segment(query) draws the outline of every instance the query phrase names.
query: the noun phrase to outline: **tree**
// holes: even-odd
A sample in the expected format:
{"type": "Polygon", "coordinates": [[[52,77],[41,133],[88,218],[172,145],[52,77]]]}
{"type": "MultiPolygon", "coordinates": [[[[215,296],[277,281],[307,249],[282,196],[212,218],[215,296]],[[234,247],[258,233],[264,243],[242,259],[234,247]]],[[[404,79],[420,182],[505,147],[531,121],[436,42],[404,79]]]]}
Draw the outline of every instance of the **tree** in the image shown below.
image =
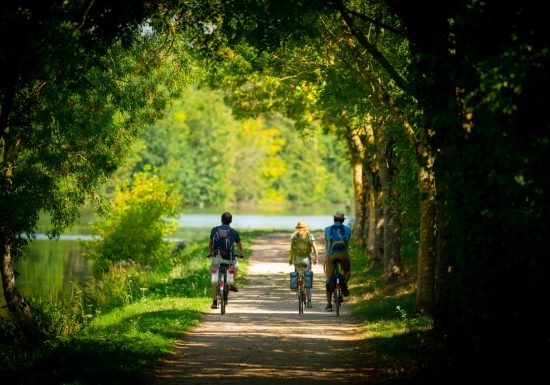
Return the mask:
{"type": "MultiPolygon", "coordinates": [[[[369,172],[378,173],[376,151],[369,151],[365,127],[370,116],[377,120],[389,113],[400,115],[405,129],[412,132],[411,124],[404,118],[405,114],[395,101],[403,92],[391,85],[392,81],[404,88],[409,88],[401,75],[408,53],[405,40],[399,30],[379,23],[372,17],[353,11],[354,1],[347,7],[341,2],[324,5],[310,3],[283,1],[276,4],[271,2],[259,10],[253,7],[242,12],[246,17],[256,21],[236,30],[231,13],[227,12],[225,22],[218,26],[228,37],[233,47],[219,50],[233,76],[225,77],[225,85],[229,85],[240,109],[282,111],[297,121],[297,127],[303,131],[319,122],[336,133],[348,145],[349,157],[353,163],[356,218],[353,234],[356,239],[362,235],[367,222],[365,213],[372,211],[370,233],[379,237],[370,237],[367,246],[375,258],[382,260],[383,246],[382,223],[398,223],[384,219],[384,211],[376,209],[384,203],[380,191],[375,192],[379,175],[362,179],[369,172]],[[287,25],[292,17],[298,17],[291,28],[287,25]],[[368,50],[366,55],[358,48],[362,43],[368,50]],[[362,29],[352,20],[352,16],[359,19],[362,29]],[[263,30],[270,30],[271,36],[260,35],[263,30]],[[241,38],[254,45],[255,49],[242,42],[241,38]],[[367,209],[366,202],[374,204],[367,209]],[[367,201],[362,197],[375,197],[367,201]],[[374,59],[368,55],[372,50],[374,59]]],[[[395,23],[383,6],[378,5],[372,13],[395,23]]],[[[434,233],[435,213],[431,212],[432,222],[423,221],[423,225],[431,228],[420,234],[434,233]]],[[[387,260],[400,261],[400,247],[389,248],[395,255],[387,260]]],[[[391,235],[399,244],[400,230],[396,225],[397,231],[389,231],[385,236],[391,235]]],[[[435,237],[431,237],[432,244],[418,251],[434,250],[435,237]]],[[[379,130],[378,137],[386,135],[386,130],[379,130]]],[[[395,198],[395,194],[387,194],[389,200],[395,198]]],[[[392,141],[386,138],[380,143],[392,141]]],[[[223,35],[219,40],[224,43],[223,35]]]]}
{"type": "Polygon", "coordinates": [[[484,374],[494,382],[502,366],[506,365],[506,380],[517,377],[522,381],[528,381],[527,377],[541,375],[542,364],[548,357],[547,333],[548,316],[540,312],[540,305],[546,298],[550,265],[546,257],[549,211],[549,189],[547,173],[550,122],[547,114],[550,58],[547,22],[534,2],[500,2],[468,3],[453,1],[442,4],[430,1],[415,4],[388,0],[391,10],[402,20],[413,54],[410,66],[411,91],[424,111],[429,145],[437,151],[434,166],[437,195],[438,258],[439,264],[436,323],[438,331],[445,335],[457,354],[463,354],[481,369],[468,374],[477,380],[484,374]],[[509,334],[510,330],[524,330],[519,334],[509,334]]]}
{"type": "MultiPolygon", "coordinates": [[[[0,245],[1,273],[5,299],[11,313],[15,318],[28,320],[33,316],[17,288],[12,261],[21,255],[23,248],[34,233],[40,211],[48,212],[52,219],[51,236],[59,234],[60,230],[77,220],[79,206],[88,198],[100,199],[96,192],[101,184],[121,163],[133,138],[141,125],[156,118],[177,85],[178,77],[171,76],[166,68],[150,71],[158,63],[165,63],[169,39],[161,38],[157,32],[169,29],[170,22],[164,13],[165,4],[159,1],[154,5],[139,1],[98,1],[91,2],[77,1],[31,2],[3,2],[0,8],[0,37],[4,43],[0,52],[0,245]],[[175,87],[163,87],[169,82],[175,87]]],[[[180,67],[183,63],[171,56],[171,68],[180,67]]]]}

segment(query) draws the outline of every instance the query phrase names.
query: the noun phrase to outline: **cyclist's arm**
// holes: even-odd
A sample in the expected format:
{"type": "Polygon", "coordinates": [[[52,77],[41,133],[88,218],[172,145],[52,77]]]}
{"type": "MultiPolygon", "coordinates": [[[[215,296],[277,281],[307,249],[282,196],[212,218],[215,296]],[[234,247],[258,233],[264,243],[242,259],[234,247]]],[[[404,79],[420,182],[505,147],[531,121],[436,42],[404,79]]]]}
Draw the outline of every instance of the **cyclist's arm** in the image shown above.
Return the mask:
{"type": "Polygon", "coordinates": [[[209,255],[210,256],[212,256],[212,239],[209,239],[208,249],[209,255]]]}
{"type": "Polygon", "coordinates": [[[288,264],[291,265],[293,264],[294,250],[294,245],[293,238],[291,238],[290,243],[291,241],[291,246],[290,248],[288,264]]]}
{"type": "Polygon", "coordinates": [[[241,242],[237,242],[235,243],[239,252],[239,258],[243,258],[244,256],[241,242]]]}
{"type": "Polygon", "coordinates": [[[312,243],[312,247],[314,254],[314,264],[317,264],[318,262],[318,252],[315,245],[315,242],[312,243]]]}

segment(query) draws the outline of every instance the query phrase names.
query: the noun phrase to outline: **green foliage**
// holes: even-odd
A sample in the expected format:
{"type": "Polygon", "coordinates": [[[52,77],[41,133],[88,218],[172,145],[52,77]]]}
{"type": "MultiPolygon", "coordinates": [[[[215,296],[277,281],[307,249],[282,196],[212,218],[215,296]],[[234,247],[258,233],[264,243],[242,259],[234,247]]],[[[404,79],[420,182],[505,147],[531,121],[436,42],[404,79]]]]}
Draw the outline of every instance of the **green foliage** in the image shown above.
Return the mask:
{"type": "Polygon", "coordinates": [[[132,185],[124,185],[117,188],[111,210],[103,221],[96,222],[92,226],[101,238],[83,243],[88,249],[86,256],[92,260],[96,274],[107,271],[110,267],[121,261],[133,261],[144,267],[155,269],[170,269],[170,243],[164,239],[176,229],[175,219],[165,220],[165,217],[175,215],[177,210],[179,198],[167,184],[156,175],[146,171],[134,174],[132,185]]]}
{"type": "Polygon", "coordinates": [[[163,120],[145,130],[137,154],[132,161],[134,165],[126,168],[127,174],[147,163],[153,164],[166,179],[175,185],[185,204],[199,206],[216,204],[245,203],[268,204],[290,202],[309,204],[320,202],[349,202],[351,195],[351,173],[347,167],[342,147],[333,137],[314,132],[306,139],[296,132],[293,122],[279,115],[272,115],[268,118],[258,117],[238,120],[224,101],[224,92],[205,89],[190,88],[185,91],[183,99],[176,102],[163,120]]]}
{"type": "Polygon", "coordinates": [[[79,208],[87,198],[94,198],[94,204],[100,201],[97,192],[106,179],[122,162],[130,144],[141,126],[155,119],[184,79],[172,69],[186,65],[185,55],[170,55],[169,35],[159,36],[160,27],[158,9],[144,7],[142,2],[117,3],[116,10],[125,12],[116,14],[111,3],[96,0],[93,7],[81,2],[14,5],[8,2],[2,5],[1,33],[7,44],[2,46],[2,74],[0,89],[2,115],[0,131],[0,153],[2,157],[1,206],[2,235],[14,239],[33,234],[40,211],[49,213],[53,226],[50,230],[53,236],[77,220],[79,208]],[[147,13],[158,29],[149,34],[136,34],[147,13]],[[26,37],[19,41],[8,38],[11,33],[26,37]],[[103,7],[109,7],[109,17],[100,17],[103,7]]]}

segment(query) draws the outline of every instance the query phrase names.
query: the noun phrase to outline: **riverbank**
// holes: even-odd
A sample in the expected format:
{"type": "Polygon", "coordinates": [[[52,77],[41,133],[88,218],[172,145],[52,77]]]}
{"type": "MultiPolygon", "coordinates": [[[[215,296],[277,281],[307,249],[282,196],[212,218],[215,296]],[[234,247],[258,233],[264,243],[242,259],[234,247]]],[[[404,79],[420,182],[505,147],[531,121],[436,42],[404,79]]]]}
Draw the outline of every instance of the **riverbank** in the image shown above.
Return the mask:
{"type": "MultiPolygon", "coordinates": [[[[52,340],[40,347],[29,352],[12,368],[4,366],[0,374],[7,384],[29,384],[39,382],[45,384],[146,384],[147,374],[162,360],[169,359],[189,336],[189,331],[198,328],[208,315],[218,320],[221,316],[209,308],[210,300],[209,295],[186,297],[177,294],[182,281],[169,280],[154,290],[155,296],[145,290],[143,298],[136,298],[134,303],[100,314],[84,329],[72,337],[52,340]]],[[[400,381],[425,375],[430,327],[429,319],[414,317],[414,289],[410,278],[391,288],[385,288],[379,280],[380,272],[371,266],[365,256],[354,253],[353,258],[354,273],[350,287],[351,295],[345,304],[342,322],[348,322],[348,317],[355,319],[355,341],[366,350],[360,371],[374,383],[390,380],[400,381]]],[[[273,339],[281,346],[273,350],[243,329],[243,337],[258,344],[255,354],[267,354],[290,348],[283,343],[294,341],[277,324],[287,325],[290,332],[292,326],[286,322],[298,316],[297,309],[289,308],[288,313],[276,311],[270,319],[263,306],[279,306],[276,301],[263,302],[257,298],[247,305],[245,293],[256,290],[258,274],[241,281],[242,289],[232,297],[236,301],[229,304],[227,318],[237,315],[239,297],[246,307],[258,306],[258,310],[238,313],[245,318],[255,314],[267,317],[262,332],[254,329],[250,333],[270,334],[269,330],[278,330],[282,333],[273,339]]],[[[334,313],[325,313],[322,308],[322,273],[316,272],[315,309],[305,316],[332,323],[336,319],[334,313]]],[[[278,250],[279,257],[286,257],[288,234],[276,242],[267,241],[267,235],[256,234],[246,240],[255,239],[255,245],[264,245],[265,250],[278,250]]],[[[280,280],[271,281],[280,289],[289,306],[293,306],[292,294],[283,287],[285,279],[283,273],[280,280]]],[[[229,352],[226,345],[218,346],[214,344],[211,349],[229,352]]],[[[257,272],[267,267],[257,265],[249,268],[257,272]]],[[[257,246],[247,245],[254,254],[259,252],[257,246]]],[[[320,336],[331,332],[329,326],[325,332],[316,335],[320,336]]],[[[284,365],[276,369],[284,372],[284,365]]],[[[337,373],[332,373],[334,378],[339,378],[337,373]]],[[[265,373],[272,372],[266,366],[265,373]]],[[[207,287],[209,281],[207,276],[205,280],[207,287]]]]}

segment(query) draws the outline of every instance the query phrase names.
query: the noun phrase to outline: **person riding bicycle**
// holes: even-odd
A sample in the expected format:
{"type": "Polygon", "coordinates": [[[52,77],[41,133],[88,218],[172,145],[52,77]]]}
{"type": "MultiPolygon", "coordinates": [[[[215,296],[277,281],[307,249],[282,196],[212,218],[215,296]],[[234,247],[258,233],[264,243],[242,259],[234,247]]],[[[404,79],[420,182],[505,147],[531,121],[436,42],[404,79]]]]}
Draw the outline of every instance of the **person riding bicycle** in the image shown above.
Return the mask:
{"type": "MultiPolygon", "coordinates": [[[[238,232],[230,226],[232,219],[232,215],[228,212],[224,212],[221,216],[221,225],[213,227],[211,230],[208,248],[209,250],[209,256],[212,257],[212,267],[220,268],[220,258],[214,258],[220,256],[222,260],[227,260],[230,265],[235,268],[235,278],[236,276],[236,258],[234,250],[234,245],[236,245],[239,252],[238,258],[243,258],[243,251],[240,236],[238,232]]],[[[212,294],[213,302],[210,308],[217,309],[217,283],[212,283],[212,294]]],[[[229,290],[237,292],[238,288],[236,284],[230,284],[229,290]]]]}
{"type": "Polygon", "coordinates": [[[334,224],[325,228],[324,234],[325,236],[326,258],[325,264],[326,284],[326,294],[327,300],[326,311],[332,311],[332,292],[330,288],[330,282],[336,266],[336,262],[340,261],[343,272],[344,284],[342,290],[343,296],[348,296],[349,292],[347,288],[347,283],[351,275],[350,268],[349,249],[348,247],[351,236],[351,228],[343,223],[345,219],[345,215],[343,211],[337,210],[333,216],[334,224]]]}
{"type": "MultiPolygon", "coordinates": [[[[304,272],[311,271],[311,254],[314,253],[314,264],[318,264],[318,253],[315,244],[315,239],[312,233],[309,232],[307,222],[303,220],[297,223],[296,230],[291,237],[291,245],[289,259],[289,265],[294,265],[296,273],[298,271],[297,264],[304,266],[304,272]]],[[[306,288],[307,303],[306,307],[311,308],[312,288],[306,288]]]]}

